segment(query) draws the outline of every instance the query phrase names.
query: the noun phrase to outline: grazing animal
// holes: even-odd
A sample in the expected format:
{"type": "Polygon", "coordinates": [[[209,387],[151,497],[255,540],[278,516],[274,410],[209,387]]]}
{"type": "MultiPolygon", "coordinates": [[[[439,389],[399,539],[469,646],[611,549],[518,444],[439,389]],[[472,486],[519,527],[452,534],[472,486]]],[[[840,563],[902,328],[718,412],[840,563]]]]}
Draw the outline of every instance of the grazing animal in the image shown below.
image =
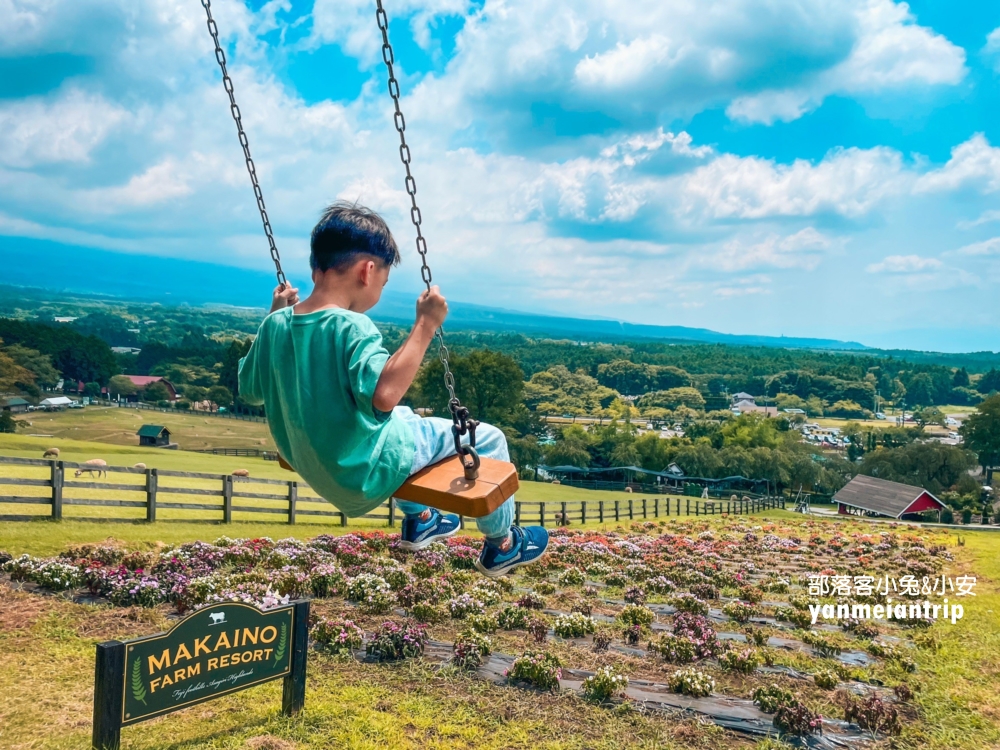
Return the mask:
{"type": "Polygon", "coordinates": [[[133,468],[139,470],[143,470],[143,472],[147,468],[145,464],[141,462],[134,464],[133,468]]]}
{"type": "Polygon", "coordinates": [[[43,454],[43,458],[47,458],[52,457],[58,458],[60,454],[60,449],[56,448],[51,448],[46,450],[43,454]]]}
{"type": "Polygon", "coordinates": [[[555,521],[558,526],[565,526],[569,525],[568,514],[560,512],[555,513],[555,521]]]}
{"type": "Polygon", "coordinates": [[[234,478],[234,481],[249,481],[250,474],[248,470],[244,469],[238,469],[231,472],[231,473],[234,478]]]}
{"type": "Polygon", "coordinates": [[[84,473],[88,473],[93,478],[95,471],[99,479],[102,474],[106,477],[107,473],[106,469],[107,465],[106,461],[102,459],[92,459],[82,463],[75,473],[75,477],[79,477],[84,473]]]}
{"type": "Polygon", "coordinates": [[[557,480],[552,480],[552,482],[551,483],[555,485],[559,485],[561,484],[560,480],[555,479],[557,480]]]}
{"type": "Polygon", "coordinates": [[[624,491],[628,493],[632,493],[633,491],[633,489],[631,487],[627,486],[624,489],[624,491]]]}

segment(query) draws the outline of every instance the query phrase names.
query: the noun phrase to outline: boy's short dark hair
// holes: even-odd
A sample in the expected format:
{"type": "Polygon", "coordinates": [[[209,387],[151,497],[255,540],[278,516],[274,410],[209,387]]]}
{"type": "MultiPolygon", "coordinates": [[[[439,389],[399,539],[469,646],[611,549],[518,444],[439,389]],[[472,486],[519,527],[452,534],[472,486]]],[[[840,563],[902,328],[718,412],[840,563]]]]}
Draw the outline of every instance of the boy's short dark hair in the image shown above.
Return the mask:
{"type": "Polygon", "coordinates": [[[387,266],[399,265],[400,259],[399,250],[385,221],[371,209],[344,201],[337,201],[325,209],[319,221],[312,232],[310,244],[311,248],[310,263],[312,270],[326,271],[332,268],[339,271],[363,256],[369,256],[387,266]]]}

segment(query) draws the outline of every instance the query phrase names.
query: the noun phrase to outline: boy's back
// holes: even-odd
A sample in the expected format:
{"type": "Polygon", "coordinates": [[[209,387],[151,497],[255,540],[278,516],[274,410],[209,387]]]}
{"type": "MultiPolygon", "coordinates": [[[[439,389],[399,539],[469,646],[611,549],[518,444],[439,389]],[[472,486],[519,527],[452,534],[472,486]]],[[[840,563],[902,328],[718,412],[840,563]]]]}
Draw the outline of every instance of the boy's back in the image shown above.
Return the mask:
{"type": "Polygon", "coordinates": [[[248,355],[241,361],[239,376],[240,396],[251,405],[265,404],[271,432],[279,451],[313,489],[350,516],[363,515],[388,498],[409,476],[414,455],[414,436],[404,421],[373,408],[372,398],[388,356],[376,327],[365,315],[337,307],[296,315],[290,306],[273,313],[264,320],[248,355]]]}

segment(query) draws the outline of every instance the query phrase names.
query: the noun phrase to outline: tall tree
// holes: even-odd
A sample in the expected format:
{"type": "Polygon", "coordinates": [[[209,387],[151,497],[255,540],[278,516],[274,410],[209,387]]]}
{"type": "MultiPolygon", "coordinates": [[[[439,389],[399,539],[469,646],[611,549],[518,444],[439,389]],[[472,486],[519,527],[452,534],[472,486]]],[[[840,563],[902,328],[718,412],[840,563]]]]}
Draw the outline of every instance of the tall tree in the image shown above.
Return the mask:
{"type": "Polygon", "coordinates": [[[1000,394],[988,398],[979,404],[976,411],[965,420],[959,431],[963,438],[965,446],[977,454],[980,465],[985,468],[1000,466],[1000,394]]]}
{"type": "MultiPolygon", "coordinates": [[[[465,356],[451,356],[450,368],[455,377],[458,396],[469,409],[475,419],[501,425],[509,425],[517,408],[521,404],[524,388],[523,373],[515,360],[510,356],[490,350],[477,350],[465,356]]],[[[408,396],[418,406],[430,406],[437,416],[448,418],[450,414],[448,406],[449,396],[443,381],[443,366],[436,357],[424,364],[408,396]]]]}

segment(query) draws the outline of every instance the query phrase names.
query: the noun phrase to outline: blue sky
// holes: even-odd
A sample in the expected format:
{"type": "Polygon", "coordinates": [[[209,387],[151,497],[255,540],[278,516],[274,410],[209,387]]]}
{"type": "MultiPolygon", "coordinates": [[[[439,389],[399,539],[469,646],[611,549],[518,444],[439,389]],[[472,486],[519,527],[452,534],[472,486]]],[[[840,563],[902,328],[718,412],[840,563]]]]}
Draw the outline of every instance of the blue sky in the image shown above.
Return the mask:
{"type": "MultiPolygon", "coordinates": [[[[453,299],[531,311],[711,328],[727,332],[854,339],[872,345],[951,350],[1000,349],[995,288],[1000,278],[1000,3],[863,0],[638,0],[634,2],[523,0],[387,0],[434,278],[453,299]]],[[[76,249],[82,274],[99,249],[265,270],[269,259],[198,0],[0,0],[0,258],[42,240],[76,249]]],[[[325,203],[338,198],[358,199],[385,213],[405,253],[390,283],[400,291],[417,291],[419,280],[373,6],[356,0],[213,0],[258,171],[288,275],[305,284],[309,229],[325,203]]]]}

